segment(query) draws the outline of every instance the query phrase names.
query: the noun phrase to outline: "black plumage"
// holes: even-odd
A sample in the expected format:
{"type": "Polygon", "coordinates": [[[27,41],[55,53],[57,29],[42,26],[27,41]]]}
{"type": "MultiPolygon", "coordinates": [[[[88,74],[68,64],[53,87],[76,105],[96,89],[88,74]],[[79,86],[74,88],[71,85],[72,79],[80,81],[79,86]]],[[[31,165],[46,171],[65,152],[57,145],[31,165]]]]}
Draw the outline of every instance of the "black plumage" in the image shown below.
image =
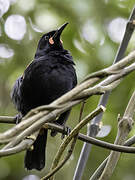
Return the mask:
{"type": "MultiPolygon", "coordinates": [[[[34,60],[30,63],[24,72],[24,74],[16,80],[16,81],[11,94],[12,100],[16,107],[21,117],[25,116],[30,110],[37,107],[42,105],[46,105],[50,103],[75,87],[77,83],[76,72],[75,74],[74,63],[72,57],[69,52],[63,48],[62,40],[60,40],[60,36],[65,27],[66,27],[67,23],[58,29],[50,32],[42,36],[38,44],[38,45],[34,60]]],[[[28,170],[35,169],[40,170],[44,168],[45,164],[45,152],[47,137],[47,130],[41,128],[40,132],[34,144],[34,149],[31,151],[27,150],[25,158],[25,166],[28,170]]],[[[60,116],[56,122],[61,125],[64,125],[68,117],[70,110],[60,115],[60,116]]]]}

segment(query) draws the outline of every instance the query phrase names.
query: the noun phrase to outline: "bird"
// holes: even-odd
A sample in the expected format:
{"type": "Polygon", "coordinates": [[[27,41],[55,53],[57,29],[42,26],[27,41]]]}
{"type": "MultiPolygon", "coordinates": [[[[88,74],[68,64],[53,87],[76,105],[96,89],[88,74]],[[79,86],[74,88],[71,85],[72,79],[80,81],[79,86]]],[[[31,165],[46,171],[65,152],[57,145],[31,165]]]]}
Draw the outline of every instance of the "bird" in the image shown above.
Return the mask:
{"type": "MultiPolygon", "coordinates": [[[[55,30],[53,30],[43,35],[40,39],[38,43],[36,52],[34,57],[31,63],[25,69],[23,74],[16,80],[11,92],[11,98],[19,114],[16,117],[17,123],[19,123],[21,118],[23,117],[32,109],[42,105],[47,105],[63,95],[72,89],[77,85],[77,77],[75,68],[75,64],[73,58],[68,50],[64,49],[63,42],[60,37],[63,31],[68,23],[66,23],[61,26],[55,30]]],[[[42,127],[41,127],[40,131],[35,141],[31,150],[26,150],[24,161],[24,167],[28,170],[36,169],[37,170],[41,170],[45,167],[46,155],[46,147],[48,130],[42,127]]],[[[67,120],[70,113],[70,109],[60,115],[55,122],[59,125],[65,126],[67,120]]],[[[52,132],[52,136],[56,134],[56,131],[52,132]]]]}

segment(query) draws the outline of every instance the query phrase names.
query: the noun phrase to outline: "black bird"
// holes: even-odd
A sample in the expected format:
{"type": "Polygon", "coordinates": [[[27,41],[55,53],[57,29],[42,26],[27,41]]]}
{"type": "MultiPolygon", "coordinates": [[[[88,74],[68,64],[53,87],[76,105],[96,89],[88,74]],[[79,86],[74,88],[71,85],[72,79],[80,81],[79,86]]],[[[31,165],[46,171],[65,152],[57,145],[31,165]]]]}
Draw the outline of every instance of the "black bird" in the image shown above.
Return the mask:
{"type": "MultiPolygon", "coordinates": [[[[39,41],[38,45],[34,59],[28,66],[25,70],[23,75],[17,79],[14,85],[11,95],[12,100],[16,107],[19,113],[19,116],[23,117],[32,109],[42,105],[47,105],[75,87],[77,83],[77,79],[76,74],[74,67],[74,63],[72,57],[69,52],[63,48],[62,40],[60,38],[62,32],[68,23],[65,24],[56,30],[55,30],[43,35],[39,41]]],[[[39,135],[34,143],[34,147],[32,151],[27,150],[25,157],[25,167],[29,170],[35,169],[40,170],[44,168],[45,164],[45,153],[47,137],[47,130],[42,128],[41,129],[39,135]]],[[[55,122],[61,125],[64,125],[69,115],[70,110],[60,115],[60,117],[55,122]]]]}

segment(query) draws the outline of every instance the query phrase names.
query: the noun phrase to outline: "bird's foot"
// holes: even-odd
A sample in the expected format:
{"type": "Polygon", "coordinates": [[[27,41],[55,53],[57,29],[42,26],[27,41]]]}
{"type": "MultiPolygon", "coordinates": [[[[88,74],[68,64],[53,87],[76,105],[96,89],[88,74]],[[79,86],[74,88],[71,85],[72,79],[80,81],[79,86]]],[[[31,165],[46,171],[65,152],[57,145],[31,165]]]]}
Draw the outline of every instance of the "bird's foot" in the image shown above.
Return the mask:
{"type": "MultiPolygon", "coordinates": [[[[67,126],[63,125],[60,126],[63,126],[63,132],[61,136],[61,139],[64,139],[65,135],[69,135],[70,131],[71,133],[71,128],[67,126]]],[[[50,136],[51,135],[53,137],[57,135],[58,132],[55,130],[51,130],[50,136]]],[[[55,122],[55,124],[60,125],[59,123],[55,122]]]]}
{"type": "Polygon", "coordinates": [[[17,124],[21,122],[22,116],[21,114],[17,114],[15,117],[15,123],[17,124]]]}
{"type": "Polygon", "coordinates": [[[67,126],[64,125],[63,128],[64,133],[62,133],[61,138],[62,139],[64,139],[65,135],[69,135],[71,131],[71,128],[67,126]]]}

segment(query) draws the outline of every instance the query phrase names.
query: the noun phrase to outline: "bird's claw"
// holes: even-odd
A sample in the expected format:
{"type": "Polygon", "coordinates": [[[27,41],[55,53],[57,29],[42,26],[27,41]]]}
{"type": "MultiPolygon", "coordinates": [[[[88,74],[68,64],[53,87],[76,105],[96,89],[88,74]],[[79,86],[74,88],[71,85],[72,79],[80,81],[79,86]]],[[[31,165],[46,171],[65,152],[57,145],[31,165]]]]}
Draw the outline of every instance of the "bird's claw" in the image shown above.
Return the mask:
{"type": "Polygon", "coordinates": [[[63,126],[63,131],[65,132],[61,135],[61,139],[64,139],[66,133],[67,136],[68,135],[70,134],[71,130],[71,128],[67,126],[63,126]]]}
{"type": "Polygon", "coordinates": [[[21,114],[17,114],[15,117],[15,123],[17,124],[21,122],[22,116],[21,114]]]}
{"type": "MultiPolygon", "coordinates": [[[[65,135],[69,135],[71,131],[71,128],[67,126],[64,125],[63,128],[63,132],[61,136],[61,139],[64,139],[65,135]]],[[[50,136],[51,135],[53,137],[57,135],[57,131],[55,130],[51,130],[50,136]]],[[[56,123],[56,124],[60,125],[57,123],[56,123]]]]}

